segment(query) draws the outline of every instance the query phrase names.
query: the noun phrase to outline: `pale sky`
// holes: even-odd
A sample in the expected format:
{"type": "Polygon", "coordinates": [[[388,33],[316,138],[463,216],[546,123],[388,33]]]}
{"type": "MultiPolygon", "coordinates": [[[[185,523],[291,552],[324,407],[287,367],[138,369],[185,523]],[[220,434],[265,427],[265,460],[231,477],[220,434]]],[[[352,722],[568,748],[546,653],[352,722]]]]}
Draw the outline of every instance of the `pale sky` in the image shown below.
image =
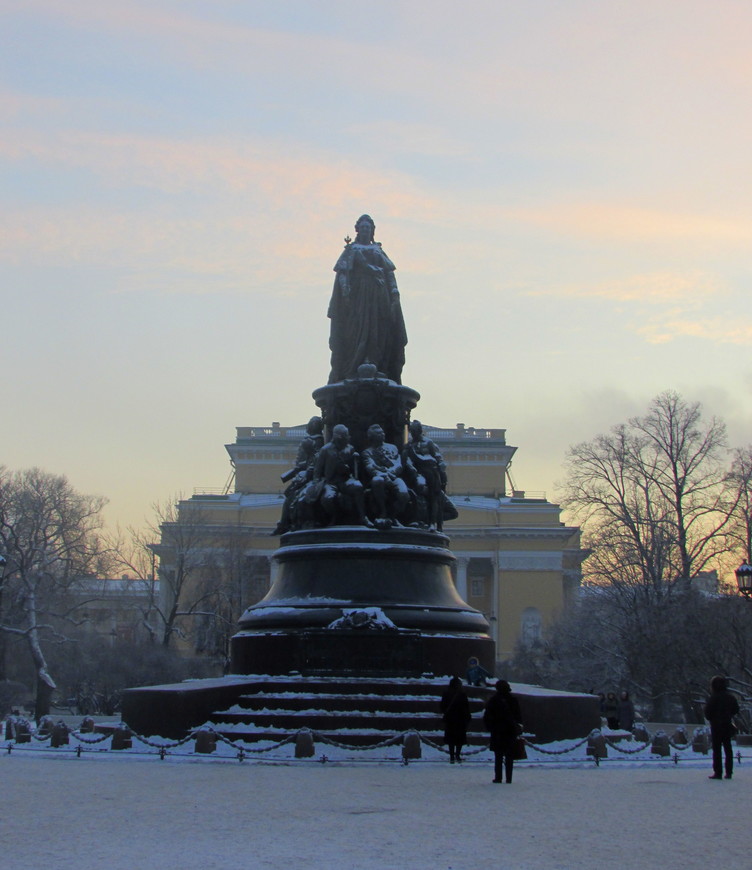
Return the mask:
{"type": "Polygon", "coordinates": [[[732,447],[752,442],[752,51],[752,5],[746,0],[433,0],[391,0],[366,6],[334,0],[0,0],[0,285],[2,289],[0,462],[15,470],[36,465],[69,478],[80,491],[109,497],[108,521],[140,526],[155,501],[226,483],[230,468],[224,444],[235,440],[235,426],[300,424],[316,411],[310,393],[327,381],[329,366],[327,307],[342,241],[363,211],[375,217],[378,239],[395,263],[409,339],[403,381],[423,395],[415,415],[429,425],[506,428],[508,442],[519,448],[512,468],[517,487],[555,495],[566,448],[644,410],[652,396],[671,388],[727,420],[732,447]]]}

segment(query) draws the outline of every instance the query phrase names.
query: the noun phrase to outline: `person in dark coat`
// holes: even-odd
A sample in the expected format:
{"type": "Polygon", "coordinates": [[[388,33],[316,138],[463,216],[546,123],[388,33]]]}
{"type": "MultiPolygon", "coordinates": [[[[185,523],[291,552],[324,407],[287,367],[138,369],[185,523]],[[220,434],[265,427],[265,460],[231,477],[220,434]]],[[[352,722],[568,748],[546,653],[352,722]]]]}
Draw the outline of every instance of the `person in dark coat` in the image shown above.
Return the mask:
{"type": "Polygon", "coordinates": [[[634,725],[635,717],[635,708],[627,690],[621,692],[618,705],[618,725],[621,730],[631,731],[634,725]]]}
{"type": "Polygon", "coordinates": [[[710,682],[711,694],[706,703],[704,710],[705,717],[710,724],[712,750],[713,774],[708,778],[718,780],[722,779],[723,770],[722,751],[725,756],[725,779],[731,779],[733,771],[733,757],[731,741],[736,731],[732,718],[739,713],[739,706],[737,700],[728,690],[728,681],[723,675],[715,675],[710,682]]]}
{"type": "Polygon", "coordinates": [[[615,730],[619,727],[618,712],[618,701],[614,692],[609,692],[606,697],[604,705],[604,714],[609,728],[615,730]]]}
{"type": "Polygon", "coordinates": [[[496,693],[487,701],[484,712],[484,723],[490,734],[490,747],[494,753],[495,764],[494,769],[494,783],[502,783],[502,773],[505,773],[506,783],[511,783],[517,738],[522,732],[522,720],[518,701],[511,693],[511,687],[507,681],[499,680],[496,684],[496,693]]]}
{"type": "Polygon", "coordinates": [[[450,757],[450,763],[461,762],[461,750],[467,741],[467,730],[471,717],[469,702],[468,698],[462,687],[462,682],[460,678],[455,676],[450,680],[448,688],[444,692],[441,699],[440,707],[444,724],[444,742],[448,744],[450,757]]]}

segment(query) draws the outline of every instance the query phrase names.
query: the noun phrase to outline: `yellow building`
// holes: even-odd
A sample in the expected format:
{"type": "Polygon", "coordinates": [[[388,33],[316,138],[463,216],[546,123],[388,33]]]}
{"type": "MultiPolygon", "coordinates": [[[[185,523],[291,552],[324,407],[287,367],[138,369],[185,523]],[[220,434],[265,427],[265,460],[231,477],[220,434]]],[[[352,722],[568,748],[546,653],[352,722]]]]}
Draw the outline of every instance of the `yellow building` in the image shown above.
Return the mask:
{"type": "MultiPolygon", "coordinates": [[[[444,526],[456,558],[455,582],[460,596],[489,619],[499,661],[510,657],[518,641],[534,643],[579,587],[585,552],[581,549],[579,529],[562,524],[559,507],[547,501],[543,493],[527,493],[507,488],[509,466],[517,447],[507,446],[504,429],[478,429],[458,424],[454,430],[424,426],[425,434],[437,444],[447,465],[447,491],[460,516],[444,526]]],[[[215,619],[208,608],[182,601],[180,610],[194,609],[192,615],[180,617],[187,644],[196,652],[223,654],[242,610],[262,598],[274,580],[272,556],[280,540],[271,534],[281,514],[284,488],[279,476],[293,467],[305,426],[284,427],[275,422],[269,427],[238,427],[236,441],[226,446],[233,471],[233,482],[224,492],[199,491],[178,505],[179,524],[164,524],[161,544],[155,548],[161,563],[163,607],[168,606],[175,573],[179,560],[193,562],[193,578],[185,586],[194,589],[222,588],[223,612],[215,619]],[[177,525],[194,530],[191,534],[178,533],[177,525]]]]}

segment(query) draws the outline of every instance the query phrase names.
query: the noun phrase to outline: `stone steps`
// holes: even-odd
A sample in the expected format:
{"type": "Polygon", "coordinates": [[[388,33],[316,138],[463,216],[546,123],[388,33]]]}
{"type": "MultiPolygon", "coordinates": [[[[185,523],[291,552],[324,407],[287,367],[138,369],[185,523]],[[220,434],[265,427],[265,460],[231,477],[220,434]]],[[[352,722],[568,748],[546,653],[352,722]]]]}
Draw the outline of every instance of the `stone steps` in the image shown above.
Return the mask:
{"type": "MultiPolygon", "coordinates": [[[[301,677],[296,681],[270,679],[259,685],[259,690],[240,696],[234,705],[213,715],[212,722],[217,731],[227,738],[255,742],[259,740],[280,740],[304,727],[328,739],[356,746],[375,744],[410,730],[417,731],[427,738],[440,743],[443,737],[443,723],[439,710],[440,696],[447,686],[447,680],[383,680],[364,678],[301,677]]],[[[482,708],[491,690],[467,687],[473,717],[468,734],[468,742],[481,743],[487,740],[482,720],[482,708]]]]}
{"type": "MultiPolygon", "coordinates": [[[[313,695],[306,693],[264,693],[245,695],[238,699],[238,706],[248,711],[258,712],[267,709],[284,709],[291,712],[323,709],[331,713],[341,712],[350,713],[358,711],[372,715],[376,712],[387,714],[403,715],[407,713],[438,717],[438,699],[434,697],[400,695],[391,697],[381,694],[348,694],[322,693],[313,695]]],[[[470,700],[471,712],[481,712],[483,705],[483,700],[470,700]]]]}

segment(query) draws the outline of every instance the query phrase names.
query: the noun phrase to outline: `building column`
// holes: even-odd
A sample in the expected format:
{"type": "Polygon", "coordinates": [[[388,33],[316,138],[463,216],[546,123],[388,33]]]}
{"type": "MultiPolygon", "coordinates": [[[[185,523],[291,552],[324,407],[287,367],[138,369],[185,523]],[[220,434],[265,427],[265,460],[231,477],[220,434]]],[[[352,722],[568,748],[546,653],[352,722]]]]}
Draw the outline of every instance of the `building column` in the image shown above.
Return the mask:
{"type": "Polygon", "coordinates": [[[456,589],[461,598],[466,602],[468,593],[467,584],[467,570],[469,562],[469,557],[463,556],[456,556],[456,589]]]}
{"type": "Polygon", "coordinates": [[[501,640],[501,580],[502,574],[498,550],[493,557],[493,603],[495,622],[492,626],[492,634],[496,647],[498,660],[498,651],[501,640]]]}

